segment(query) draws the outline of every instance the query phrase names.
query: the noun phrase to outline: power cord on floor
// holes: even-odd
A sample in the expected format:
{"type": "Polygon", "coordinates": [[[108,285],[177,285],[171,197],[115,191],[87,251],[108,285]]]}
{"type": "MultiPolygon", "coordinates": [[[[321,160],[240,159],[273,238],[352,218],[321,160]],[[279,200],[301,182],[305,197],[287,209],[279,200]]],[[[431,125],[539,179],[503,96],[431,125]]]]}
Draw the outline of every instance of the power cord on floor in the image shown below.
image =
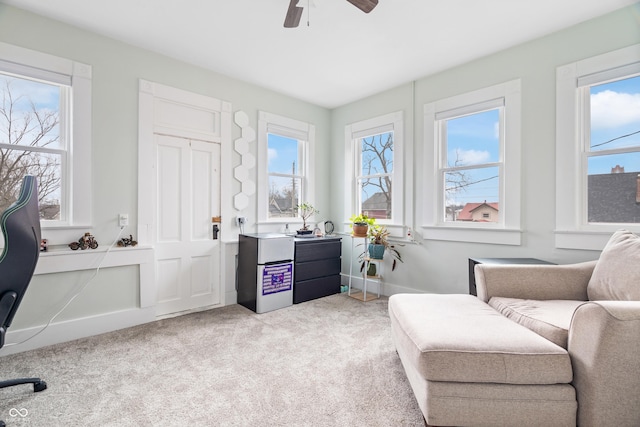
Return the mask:
{"type": "Polygon", "coordinates": [[[5,344],[4,347],[9,347],[23,344],[33,339],[45,331],[60,314],[81,294],[98,274],[102,265],[108,254],[119,240],[122,233],[125,227],[121,226],[117,236],[110,246],[109,246],[100,260],[93,274],[85,283],[64,305],[60,310],[53,315],[43,328],[31,336],[19,342],[5,344]]]}

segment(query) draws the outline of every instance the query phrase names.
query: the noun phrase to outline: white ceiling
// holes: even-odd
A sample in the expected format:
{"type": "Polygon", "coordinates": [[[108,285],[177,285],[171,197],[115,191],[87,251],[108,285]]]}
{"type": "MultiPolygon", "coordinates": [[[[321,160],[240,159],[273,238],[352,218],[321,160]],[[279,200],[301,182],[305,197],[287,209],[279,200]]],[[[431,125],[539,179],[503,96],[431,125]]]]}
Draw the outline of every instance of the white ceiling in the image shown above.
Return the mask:
{"type": "Polygon", "coordinates": [[[0,0],[4,3],[37,13],[119,40],[322,106],[332,108],[561,29],[634,3],[638,0],[382,0],[370,14],[365,14],[345,0],[300,0],[299,5],[305,7],[300,27],[291,29],[282,28],[289,0],[19,0],[0,0]]]}

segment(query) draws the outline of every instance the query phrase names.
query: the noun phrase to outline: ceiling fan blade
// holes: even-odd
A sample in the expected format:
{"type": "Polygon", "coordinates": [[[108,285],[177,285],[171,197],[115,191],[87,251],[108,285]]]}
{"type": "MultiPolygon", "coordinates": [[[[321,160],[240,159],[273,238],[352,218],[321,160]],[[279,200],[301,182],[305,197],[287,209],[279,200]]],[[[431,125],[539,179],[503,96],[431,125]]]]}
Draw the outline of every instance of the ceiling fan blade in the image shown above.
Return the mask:
{"type": "Polygon", "coordinates": [[[377,5],[378,4],[378,0],[346,0],[364,12],[367,13],[371,12],[377,5]]]}
{"type": "Polygon", "coordinates": [[[290,4],[285,17],[284,26],[286,28],[293,28],[298,26],[303,12],[303,7],[297,6],[299,0],[290,0],[290,4]]]}

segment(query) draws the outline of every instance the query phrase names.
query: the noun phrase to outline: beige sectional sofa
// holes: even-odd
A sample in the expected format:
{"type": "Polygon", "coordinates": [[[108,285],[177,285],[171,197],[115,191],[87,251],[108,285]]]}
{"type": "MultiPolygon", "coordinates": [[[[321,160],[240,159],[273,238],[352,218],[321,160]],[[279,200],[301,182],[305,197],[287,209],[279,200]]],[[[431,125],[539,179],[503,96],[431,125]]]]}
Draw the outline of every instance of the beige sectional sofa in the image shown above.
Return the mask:
{"type": "Polygon", "coordinates": [[[480,264],[475,267],[478,295],[397,294],[389,298],[389,312],[394,343],[427,424],[434,426],[640,426],[640,237],[622,229],[613,235],[597,261],[568,265],[496,265],[480,264]]]}

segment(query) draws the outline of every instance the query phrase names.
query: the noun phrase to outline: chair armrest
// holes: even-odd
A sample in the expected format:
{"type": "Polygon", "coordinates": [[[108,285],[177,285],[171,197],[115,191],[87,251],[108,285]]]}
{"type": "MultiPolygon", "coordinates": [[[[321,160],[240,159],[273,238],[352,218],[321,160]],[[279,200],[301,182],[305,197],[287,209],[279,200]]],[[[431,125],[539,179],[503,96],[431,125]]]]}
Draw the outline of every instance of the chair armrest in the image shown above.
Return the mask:
{"type": "Polygon", "coordinates": [[[569,331],[568,348],[574,372],[573,384],[576,389],[579,405],[578,424],[588,426],[612,425],[621,426],[640,426],[640,375],[640,316],[640,301],[596,301],[583,304],[575,311],[569,331]]]}
{"type": "Polygon", "coordinates": [[[587,301],[587,286],[597,261],[590,261],[582,263],[563,265],[511,265],[477,264],[474,268],[478,298],[486,302],[493,296],[513,298],[543,300],[572,300],[587,301]]]}

